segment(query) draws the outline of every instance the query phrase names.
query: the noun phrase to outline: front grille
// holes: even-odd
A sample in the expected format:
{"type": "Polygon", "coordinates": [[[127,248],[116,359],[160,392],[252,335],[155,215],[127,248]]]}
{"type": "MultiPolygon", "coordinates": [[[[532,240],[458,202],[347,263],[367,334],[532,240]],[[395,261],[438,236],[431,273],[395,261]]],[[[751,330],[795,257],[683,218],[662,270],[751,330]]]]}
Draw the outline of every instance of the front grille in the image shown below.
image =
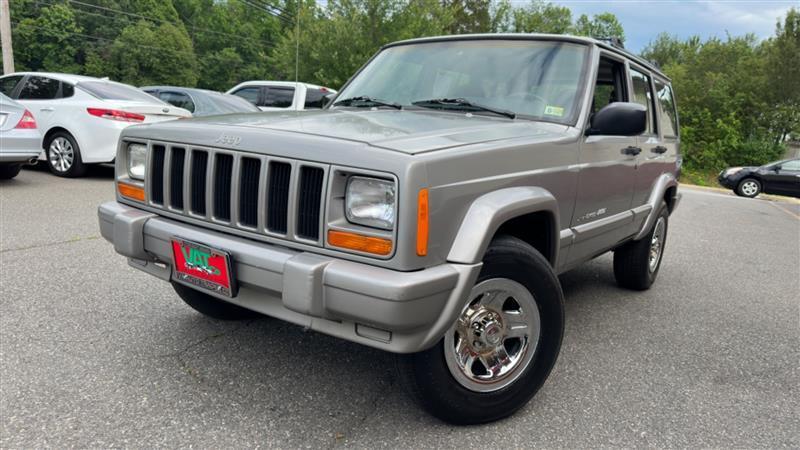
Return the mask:
{"type": "Polygon", "coordinates": [[[219,225],[286,239],[321,244],[321,235],[326,181],[328,176],[328,166],[246,153],[178,145],[155,143],[151,145],[151,154],[147,173],[148,201],[150,206],[219,225]]]}

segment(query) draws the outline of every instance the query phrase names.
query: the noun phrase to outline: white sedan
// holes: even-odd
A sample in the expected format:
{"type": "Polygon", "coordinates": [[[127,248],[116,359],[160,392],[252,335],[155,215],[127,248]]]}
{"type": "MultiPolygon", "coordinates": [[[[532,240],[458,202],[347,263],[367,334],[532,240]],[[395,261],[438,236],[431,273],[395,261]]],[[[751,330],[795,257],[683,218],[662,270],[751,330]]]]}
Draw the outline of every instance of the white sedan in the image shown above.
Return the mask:
{"type": "Polygon", "coordinates": [[[131,125],[191,117],[190,111],[167,104],[131,86],[98,78],[56,73],[33,73],[21,72],[0,77],[0,91],[24,106],[32,113],[43,135],[42,146],[44,150],[42,156],[47,162],[51,172],[58,176],[75,177],[85,174],[87,164],[112,162],[116,154],[117,144],[121,130],[131,125]]]}

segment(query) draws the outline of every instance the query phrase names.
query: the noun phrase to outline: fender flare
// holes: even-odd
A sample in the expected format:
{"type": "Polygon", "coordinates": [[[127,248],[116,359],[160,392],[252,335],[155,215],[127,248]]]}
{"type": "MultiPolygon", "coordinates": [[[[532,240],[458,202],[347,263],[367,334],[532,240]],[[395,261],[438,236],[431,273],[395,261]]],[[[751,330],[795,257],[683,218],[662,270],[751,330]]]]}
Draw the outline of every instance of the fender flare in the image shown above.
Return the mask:
{"type": "MultiPolygon", "coordinates": [[[[524,186],[501,189],[485,194],[474,200],[462,221],[447,258],[449,262],[468,264],[475,264],[480,262],[497,230],[505,223],[510,220],[527,214],[539,212],[548,212],[552,217],[552,225],[551,236],[555,241],[559,239],[559,215],[558,204],[554,196],[548,191],[540,187],[524,186]]],[[[550,254],[544,255],[554,266],[557,259],[559,246],[559,242],[552,242],[550,254]]]]}
{"type": "Polygon", "coordinates": [[[633,240],[640,240],[648,233],[655,222],[660,204],[663,200],[667,190],[670,188],[678,186],[678,182],[673,173],[663,173],[655,182],[650,195],[645,205],[650,207],[650,211],[642,227],[633,240]]]}

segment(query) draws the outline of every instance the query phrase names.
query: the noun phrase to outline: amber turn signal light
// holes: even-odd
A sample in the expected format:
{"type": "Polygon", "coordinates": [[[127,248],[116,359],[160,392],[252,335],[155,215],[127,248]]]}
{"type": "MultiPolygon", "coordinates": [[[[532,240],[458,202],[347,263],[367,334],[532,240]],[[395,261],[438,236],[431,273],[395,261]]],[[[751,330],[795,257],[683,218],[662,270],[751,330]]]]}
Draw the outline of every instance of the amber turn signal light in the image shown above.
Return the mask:
{"type": "Polygon", "coordinates": [[[143,202],[145,199],[145,192],[143,188],[138,186],[133,185],[119,182],[117,185],[118,192],[125,197],[143,202]]]}
{"type": "Polygon", "coordinates": [[[376,237],[365,236],[353,233],[334,230],[329,230],[328,235],[328,243],[333,246],[384,256],[390,254],[392,247],[392,243],[390,240],[376,237]]]}
{"type": "Polygon", "coordinates": [[[429,220],[428,195],[428,189],[420,189],[418,196],[417,225],[417,239],[416,252],[418,256],[426,256],[428,248],[429,220]]]}

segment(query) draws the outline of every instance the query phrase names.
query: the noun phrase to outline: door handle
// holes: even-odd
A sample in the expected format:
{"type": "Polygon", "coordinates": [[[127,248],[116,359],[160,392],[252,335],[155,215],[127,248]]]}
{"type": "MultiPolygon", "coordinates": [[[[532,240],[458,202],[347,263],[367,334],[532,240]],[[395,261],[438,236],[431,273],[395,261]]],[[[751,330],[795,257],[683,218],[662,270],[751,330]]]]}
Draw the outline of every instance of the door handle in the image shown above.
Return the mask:
{"type": "Polygon", "coordinates": [[[45,112],[50,112],[54,111],[54,108],[50,107],[43,107],[45,108],[40,108],[40,111],[45,112]]]}
{"type": "Polygon", "coordinates": [[[641,151],[642,151],[640,147],[630,146],[621,150],[621,153],[627,155],[635,156],[641,153],[641,151]]]}
{"type": "Polygon", "coordinates": [[[668,151],[668,150],[666,147],[662,146],[657,146],[651,149],[651,150],[653,153],[662,154],[668,151]]]}

